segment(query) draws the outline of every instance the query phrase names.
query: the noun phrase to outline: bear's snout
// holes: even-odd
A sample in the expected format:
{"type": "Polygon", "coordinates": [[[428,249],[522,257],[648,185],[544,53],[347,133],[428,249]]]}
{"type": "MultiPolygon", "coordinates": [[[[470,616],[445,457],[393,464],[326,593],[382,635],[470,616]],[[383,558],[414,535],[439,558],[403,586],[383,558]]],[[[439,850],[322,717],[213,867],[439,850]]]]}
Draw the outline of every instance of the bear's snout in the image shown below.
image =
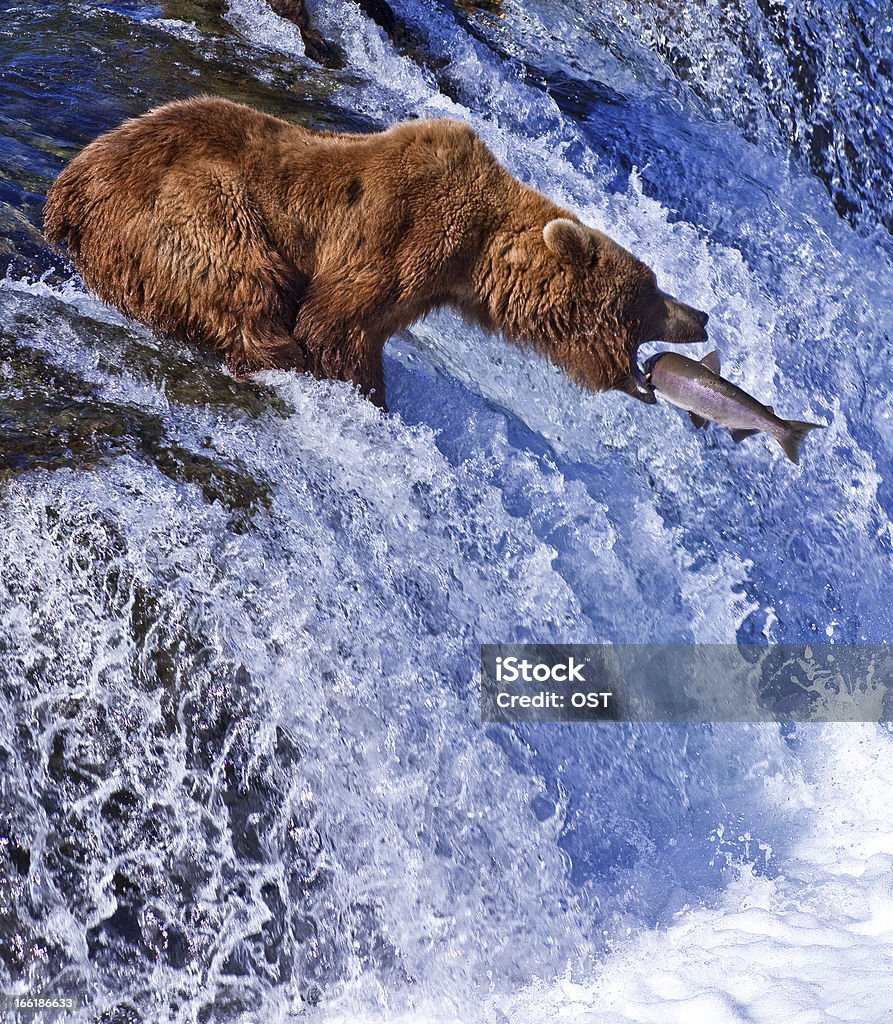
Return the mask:
{"type": "Polygon", "coordinates": [[[706,326],[709,319],[709,314],[671,298],[667,297],[665,301],[665,311],[662,327],[658,337],[653,339],[673,344],[682,344],[697,343],[705,341],[707,337],[706,326]]]}

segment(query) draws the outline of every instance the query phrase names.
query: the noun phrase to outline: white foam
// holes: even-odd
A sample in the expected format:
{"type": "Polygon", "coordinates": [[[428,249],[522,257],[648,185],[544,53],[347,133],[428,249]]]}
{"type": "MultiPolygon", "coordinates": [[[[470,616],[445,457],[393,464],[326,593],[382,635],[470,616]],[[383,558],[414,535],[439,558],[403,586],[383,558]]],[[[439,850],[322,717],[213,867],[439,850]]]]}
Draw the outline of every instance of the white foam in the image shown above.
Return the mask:
{"type": "MultiPolygon", "coordinates": [[[[768,796],[795,809],[799,835],[777,878],[767,879],[743,869],[713,908],[683,910],[671,926],[636,935],[591,969],[588,980],[535,981],[513,996],[498,995],[473,1009],[429,1002],[405,1014],[373,1016],[371,1020],[399,1024],[441,1021],[536,1024],[545,1019],[561,1024],[684,1024],[703,1021],[720,1024],[823,1024],[830,1020],[860,1024],[885,1024],[893,1014],[893,994],[886,981],[893,966],[893,834],[885,788],[893,768],[893,745],[874,725],[807,728],[804,761],[809,780],[767,779],[768,796]]],[[[318,1019],[337,1023],[351,1019],[334,1008],[321,1014],[318,1019]]]]}

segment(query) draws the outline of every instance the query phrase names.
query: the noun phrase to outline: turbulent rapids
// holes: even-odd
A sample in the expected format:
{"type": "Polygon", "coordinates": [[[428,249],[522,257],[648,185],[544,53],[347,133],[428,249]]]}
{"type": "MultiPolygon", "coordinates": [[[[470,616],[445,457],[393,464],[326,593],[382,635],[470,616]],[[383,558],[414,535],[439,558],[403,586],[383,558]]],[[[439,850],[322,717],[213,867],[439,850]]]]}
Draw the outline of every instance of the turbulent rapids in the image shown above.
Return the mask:
{"type": "Polygon", "coordinates": [[[686,5],[467,4],[398,2],[401,31],[390,34],[349,1],[312,7],[320,32],[345,53],[341,70],[307,60],[298,32],[259,0],[208,2],[4,5],[0,19],[0,625],[0,990],[77,992],[83,1021],[357,1021],[774,1022],[783,1019],[889,1020],[891,834],[885,792],[893,762],[889,732],[874,725],[481,725],[477,674],[480,643],[705,642],[885,642],[893,591],[893,411],[886,326],[893,312],[889,169],[891,31],[869,0],[848,4],[849,16],[743,0],[697,15],[686,5]],[[667,290],[706,311],[729,378],[770,404],[795,389],[802,418],[821,423],[794,469],[760,437],[738,447],[721,432],[693,431],[673,409],[583,393],[558,368],[441,312],[392,340],[384,352],[389,415],[345,385],[276,371],[242,382],[193,348],[161,341],[95,299],[41,235],[43,197],[65,163],[98,134],[165,101],[204,94],[224,96],[316,128],[370,131],[410,117],[454,117],[472,124],[509,171],[648,261],[667,290]]]}

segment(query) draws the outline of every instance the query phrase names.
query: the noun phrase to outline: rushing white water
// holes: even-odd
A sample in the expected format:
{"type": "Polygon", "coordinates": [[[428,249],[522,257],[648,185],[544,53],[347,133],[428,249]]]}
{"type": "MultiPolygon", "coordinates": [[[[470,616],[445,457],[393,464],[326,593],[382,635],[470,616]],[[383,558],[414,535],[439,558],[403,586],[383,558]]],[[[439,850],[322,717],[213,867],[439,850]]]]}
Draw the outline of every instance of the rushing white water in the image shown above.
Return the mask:
{"type": "MultiPolygon", "coordinates": [[[[875,727],[848,726],[813,732],[805,759],[808,777],[766,793],[768,797],[797,808],[797,841],[778,876],[771,879],[744,870],[728,887],[717,904],[708,908],[683,907],[665,929],[643,932],[620,944],[601,966],[584,979],[535,980],[518,991],[485,1000],[474,1016],[483,1021],[528,1023],[547,1019],[565,1024],[686,1024],[705,1020],[721,1024],[774,1024],[780,1020],[819,1024],[830,1019],[858,1024],[879,1024],[890,1019],[890,1004],[884,994],[893,956],[893,894],[890,883],[893,849],[884,790],[892,769],[889,744],[879,744],[875,727]]],[[[402,1017],[383,1016],[388,1021],[466,1020],[467,1015],[442,1002],[427,1001],[402,1017]]],[[[355,1003],[348,1008],[334,1007],[328,1020],[352,1020],[361,1007],[355,1003]]],[[[727,838],[718,830],[717,845],[727,838]]]]}
{"type": "MultiPolygon", "coordinates": [[[[318,5],[317,20],[349,56],[328,103],[377,125],[410,115],[459,117],[471,122],[513,171],[636,251],[680,298],[706,309],[729,376],[789,414],[828,422],[793,470],[763,438],[736,447],[720,431],[694,432],[675,410],[582,393],[550,365],[440,314],[388,346],[388,417],[343,385],[269,373],[254,385],[237,384],[197,353],[157,340],[99,304],[63,273],[42,282],[14,271],[0,286],[0,383],[22,452],[0,492],[0,716],[2,911],[19,937],[0,946],[8,978],[84,990],[87,1019],[203,1020],[570,1021],[886,1021],[893,1012],[882,978],[889,965],[892,836],[883,799],[893,752],[879,727],[552,725],[513,730],[479,724],[475,669],[480,642],[886,640],[890,628],[892,427],[883,327],[893,307],[889,244],[840,220],[821,181],[709,111],[701,94],[660,62],[630,26],[612,31],[583,11],[505,4],[501,17],[407,2],[397,10],[419,39],[403,53],[350,2],[318,5]]],[[[240,65],[309,77],[297,35],[258,0],[231,0],[240,65]]],[[[113,15],[214,53],[215,39],[155,8],[113,15]]]]}

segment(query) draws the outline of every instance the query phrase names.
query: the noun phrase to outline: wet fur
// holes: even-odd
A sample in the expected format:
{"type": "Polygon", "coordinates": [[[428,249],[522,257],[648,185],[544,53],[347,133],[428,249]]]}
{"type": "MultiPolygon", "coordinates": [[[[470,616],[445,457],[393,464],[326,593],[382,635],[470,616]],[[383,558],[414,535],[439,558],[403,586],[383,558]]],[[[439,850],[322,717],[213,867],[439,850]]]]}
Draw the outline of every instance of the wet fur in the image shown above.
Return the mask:
{"type": "Polygon", "coordinates": [[[383,403],[382,351],[387,338],[438,306],[451,305],[468,318],[540,352],[590,389],[627,388],[637,345],[647,338],[681,341],[703,340],[706,317],[661,293],[649,268],[603,235],[580,225],[574,215],[510,176],[469,126],[450,120],[414,121],[371,135],[317,133],[222,99],[200,99],[168,104],[97,139],[67,166],[49,191],[45,220],[48,239],[66,246],[85,281],[99,296],[157,331],[216,348],[236,374],[270,367],[305,369],[317,375],[349,380],[383,403]]]}

